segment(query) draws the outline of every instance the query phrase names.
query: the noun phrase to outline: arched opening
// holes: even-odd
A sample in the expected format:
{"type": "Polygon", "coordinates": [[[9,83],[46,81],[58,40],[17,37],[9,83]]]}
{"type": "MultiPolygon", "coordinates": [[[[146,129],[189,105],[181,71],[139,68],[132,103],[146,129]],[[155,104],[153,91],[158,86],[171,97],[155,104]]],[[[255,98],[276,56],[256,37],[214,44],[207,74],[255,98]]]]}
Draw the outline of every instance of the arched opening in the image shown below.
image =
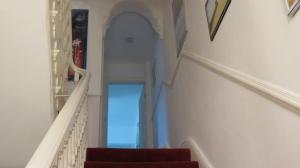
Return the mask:
{"type": "Polygon", "coordinates": [[[153,76],[153,65],[155,52],[155,48],[160,37],[160,35],[157,31],[157,24],[154,25],[153,17],[150,17],[151,13],[138,3],[137,5],[130,5],[122,3],[115,6],[112,11],[111,16],[107,21],[107,27],[104,40],[104,56],[103,93],[104,97],[103,108],[103,115],[104,121],[102,124],[102,138],[103,146],[113,147],[115,146],[111,146],[109,141],[113,135],[109,130],[120,131],[115,134],[120,134],[124,133],[124,128],[129,127],[133,128],[135,124],[138,128],[136,134],[131,132],[131,135],[137,135],[132,139],[136,139],[136,144],[132,146],[127,144],[116,144],[115,147],[148,147],[153,147],[153,127],[152,122],[153,106],[152,97],[154,77],[153,76]],[[124,122],[120,122],[120,118],[115,120],[110,118],[112,116],[121,116],[122,113],[133,113],[131,112],[127,112],[123,109],[120,109],[121,111],[110,112],[111,104],[110,94],[112,86],[121,85],[121,84],[132,85],[140,84],[144,86],[143,90],[135,101],[137,110],[136,116],[131,118],[135,118],[138,120],[131,120],[136,123],[131,123],[131,126],[124,126],[124,122]],[[115,127],[111,125],[111,124],[116,123],[115,127]],[[114,129],[115,128],[123,128],[123,132],[121,129],[114,129]],[[114,127],[112,130],[108,128],[110,127],[114,127]]]}
{"type": "Polygon", "coordinates": [[[125,62],[130,63],[144,63],[147,61],[151,61],[153,54],[153,50],[155,41],[157,37],[156,31],[152,29],[151,24],[148,19],[141,15],[137,13],[133,12],[125,12],[116,16],[111,20],[110,25],[107,31],[105,41],[105,62],[112,63],[118,63],[116,62],[123,63],[125,62]]]}
{"type": "Polygon", "coordinates": [[[125,1],[123,0],[113,6],[109,15],[110,16],[106,18],[105,24],[107,28],[106,29],[104,34],[106,35],[107,31],[111,25],[113,19],[114,19],[120,15],[126,13],[135,13],[143,17],[148,21],[155,32],[161,37],[162,37],[162,31],[161,26],[158,20],[154,17],[153,12],[147,5],[142,2],[138,0],[125,1]]]}

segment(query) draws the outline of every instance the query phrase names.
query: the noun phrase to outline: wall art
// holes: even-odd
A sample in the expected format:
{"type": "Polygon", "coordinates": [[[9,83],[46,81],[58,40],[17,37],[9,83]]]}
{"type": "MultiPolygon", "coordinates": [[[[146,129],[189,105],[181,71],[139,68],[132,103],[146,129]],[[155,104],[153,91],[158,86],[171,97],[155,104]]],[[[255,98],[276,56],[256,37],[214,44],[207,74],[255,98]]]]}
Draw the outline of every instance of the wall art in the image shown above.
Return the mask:
{"type": "Polygon", "coordinates": [[[286,2],[287,7],[288,11],[288,16],[290,16],[290,17],[295,15],[295,13],[299,10],[300,4],[300,0],[285,0],[286,2]]]}
{"type": "Polygon", "coordinates": [[[214,38],[218,30],[225,15],[229,6],[230,6],[231,0],[207,0],[205,6],[209,31],[211,41],[213,41],[214,38]]]}
{"type": "MultiPolygon", "coordinates": [[[[88,15],[89,11],[87,10],[75,9],[73,10],[72,11],[72,55],[74,63],[74,64],[83,69],[86,69],[87,53],[87,46],[88,26],[88,15]]],[[[74,79],[74,71],[70,70],[69,69],[68,77],[69,81],[74,79]]]]}

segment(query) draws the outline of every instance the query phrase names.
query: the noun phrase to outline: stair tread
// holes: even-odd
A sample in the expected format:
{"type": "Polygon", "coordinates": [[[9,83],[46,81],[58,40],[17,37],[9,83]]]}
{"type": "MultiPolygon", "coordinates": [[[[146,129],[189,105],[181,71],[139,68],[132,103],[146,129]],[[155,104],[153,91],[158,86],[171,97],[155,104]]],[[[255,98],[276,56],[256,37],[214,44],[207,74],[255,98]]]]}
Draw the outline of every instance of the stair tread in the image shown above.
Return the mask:
{"type": "Polygon", "coordinates": [[[153,162],[174,161],[191,161],[191,154],[189,149],[121,149],[101,148],[88,148],[87,151],[86,161],[92,161],[125,162],[153,162]]]}
{"type": "Polygon", "coordinates": [[[86,161],[85,164],[85,168],[198,168],[198,162],[192,162],[194,161],[186,162],[181,161],[177,162],[135,162],[100,162],[90,161],[86,161]]]}

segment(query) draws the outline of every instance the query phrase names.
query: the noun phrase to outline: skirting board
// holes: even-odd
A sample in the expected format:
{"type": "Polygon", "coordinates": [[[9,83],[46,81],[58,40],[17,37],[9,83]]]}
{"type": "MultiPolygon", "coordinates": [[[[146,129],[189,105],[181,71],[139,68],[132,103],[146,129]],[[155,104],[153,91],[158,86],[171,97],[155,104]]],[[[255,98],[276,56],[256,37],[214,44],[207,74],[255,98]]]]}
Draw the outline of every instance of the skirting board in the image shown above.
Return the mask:
{"type": "Polygon", "coordinates": [[[199,168],[214,168],[211,163],[206,156],[202,150],[192,138],[189,138],[182,142],[180,146],[183,148],[189,148],[191,151],[192,160],[194,161],[198,161],[199,163],[199,168]]]}
{"type": "MultiPolygon", "coordinates": [[[[195,53],[187,51],[183,51],[182,56],[184,58],[192,61],[200,65],[205,67],[210,70],[225,77],[230,80],[234,81],[245,87],[254,91],[270,99],[274,102],[278,104],[283,105],[286,107],[291,107],[295,109],[299,112],[300,108],[300,96],[292,92],[281,87],[259,79],[231,68],[215,62],[211,60],[201,56],[195,53]]],[[[181,60],[179,63],[180,64],[181,60]]]]}

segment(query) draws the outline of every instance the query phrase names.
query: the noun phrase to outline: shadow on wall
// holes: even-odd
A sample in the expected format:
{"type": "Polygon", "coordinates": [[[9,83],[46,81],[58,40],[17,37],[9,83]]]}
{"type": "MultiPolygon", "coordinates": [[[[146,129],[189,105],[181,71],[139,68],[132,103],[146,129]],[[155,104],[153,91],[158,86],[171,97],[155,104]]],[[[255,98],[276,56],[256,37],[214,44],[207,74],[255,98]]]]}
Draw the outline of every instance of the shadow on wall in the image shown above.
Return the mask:
{"type": "Polygon", "coordinates": [[[166,99],[166,93],[165,89],[162,89],[159,98],[158,103],[155,110],[154,123],[155,130],[156,134],[155,141],[155,146],[159,148],[169,148],[169,135],[168,120],[168,116],[167,111],[168,111],[166,99]]]}

